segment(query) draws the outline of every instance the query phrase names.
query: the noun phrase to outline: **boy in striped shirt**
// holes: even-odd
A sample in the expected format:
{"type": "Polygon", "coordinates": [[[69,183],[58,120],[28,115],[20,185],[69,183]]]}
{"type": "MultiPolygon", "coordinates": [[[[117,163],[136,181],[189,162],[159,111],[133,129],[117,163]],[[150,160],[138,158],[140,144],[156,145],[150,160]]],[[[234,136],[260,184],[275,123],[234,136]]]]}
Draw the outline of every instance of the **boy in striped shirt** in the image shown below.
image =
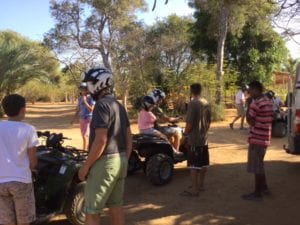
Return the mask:
{"type": "Polygon", "coordinates": [[[262,194],[269,195],[270,193],[267,185],[266,178],[264,168],[264,158],[267,148],[270,144],[272,123],[274,117],[273,110],[273,104],[263,93],[263,85],[258,81],[254,81],[249,84],[249,93],[252,100],[247,111],[246,116],[247,121],[250,126],[250,131],[248,139],[249,146],[248,149],[248,160],[247,169],[249,173],[254,173],[255,179],[255,189],[252,193],[243,195],[242,198],[246,200],[252,200],[257,201],[262,200],[262,194]]]}

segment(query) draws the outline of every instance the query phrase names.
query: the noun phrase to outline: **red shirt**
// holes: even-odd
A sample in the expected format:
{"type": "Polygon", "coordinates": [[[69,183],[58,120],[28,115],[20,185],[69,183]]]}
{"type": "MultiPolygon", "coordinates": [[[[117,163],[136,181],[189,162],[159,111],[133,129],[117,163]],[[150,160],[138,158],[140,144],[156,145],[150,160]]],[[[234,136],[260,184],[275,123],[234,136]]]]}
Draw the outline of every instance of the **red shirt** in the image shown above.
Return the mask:
{"type": "Polygon", "coordinates": [[[270,145],[271,135],[272,123],[274,114],[273,113],[273,103],[266,97],[264,96],[258,99],[254,100],[253,100],[249,107],[249,110],[248,115],[255,121],[254,126],[250,126],[250,133],[248,138],[248,142],[251,144],[255,144],[266,147],[270,145]]]}

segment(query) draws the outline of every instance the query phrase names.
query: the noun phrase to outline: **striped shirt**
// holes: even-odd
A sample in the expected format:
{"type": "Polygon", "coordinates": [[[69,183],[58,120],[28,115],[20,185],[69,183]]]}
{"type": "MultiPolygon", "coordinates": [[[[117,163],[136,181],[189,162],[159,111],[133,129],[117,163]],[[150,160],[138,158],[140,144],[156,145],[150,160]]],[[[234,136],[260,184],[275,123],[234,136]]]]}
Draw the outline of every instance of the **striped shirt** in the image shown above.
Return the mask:
{"type": "Polygon", "coordinates": [[[273,110],[273,103],[265,96],[264,96],[260,98],[252,101],[249,107],[248,116],[252,118],[255,121],[253,126],[250,127],[250,133],[248,139],[249,144],[254,144],[266,147],[270,145],[271,135],[272,123],[274,115],[273,110]]]}

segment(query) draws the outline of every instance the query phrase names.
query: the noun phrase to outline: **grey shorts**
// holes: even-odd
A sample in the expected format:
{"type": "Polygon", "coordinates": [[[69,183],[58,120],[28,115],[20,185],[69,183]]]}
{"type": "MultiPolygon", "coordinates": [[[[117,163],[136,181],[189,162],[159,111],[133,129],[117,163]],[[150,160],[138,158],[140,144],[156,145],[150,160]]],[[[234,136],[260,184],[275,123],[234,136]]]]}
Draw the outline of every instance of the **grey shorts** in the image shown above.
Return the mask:
{"type": "Polygon", "coordinates": [[[249,144],[248,149],[248,156],[247,171],[251,173],[258,174],[263,174],[264,172],[264,158],[266,151],[266,147],[258,145],[253,144],[249,144]]]}
{"type": "Polygon", "coordinates": [[[33,187],[32,183],[26,184],[28,183],[14,182],[8,182],[4,183],[0,183],[0,224],[14,224],[17,222],[18,224],[23,223],[30,223],[34,221],[36,216],[35,213],[35,201],[34,196],[33,187]]]}
{"type": "Polygon", "coordinates": [[[236,104],[236,107],[238,116],[243,116],[241,117],[245,116],[246,112],[245,114],[245,109],[244,105],[240,104],[236,104]]]}

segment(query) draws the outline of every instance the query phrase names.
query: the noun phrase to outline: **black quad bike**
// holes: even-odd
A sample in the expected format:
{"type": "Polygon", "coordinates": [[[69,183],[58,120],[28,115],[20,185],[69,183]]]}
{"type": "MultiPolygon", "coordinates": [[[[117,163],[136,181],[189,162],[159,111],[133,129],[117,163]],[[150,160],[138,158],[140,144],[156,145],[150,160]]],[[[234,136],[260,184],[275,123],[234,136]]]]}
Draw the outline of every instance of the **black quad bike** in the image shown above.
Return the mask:
{"type": "Polygon", "coordinates": [[[287,112],[285,112],[281,110],[276,110],[275,113],[275,117],[272,124],[272,137],[281,138],[286,136],[287,134],[287,112]]]}
{"type": "MultiPolygon", "coordinates": [[[[157,185],[163,185],[168,183],[172,179],[174,164],[184,161],[187,157],[187,141],[183,140],[180,146],[180,151],[183,152],[183,155],[179,157],[174,156],[172,147],[169,141],[162,139],[157,136],[149,134],[134,134],[133,137],[133,150],[129,162],[128,174],[132,174],[138,170],[143,169],[147,177],[152,184],[157,185]]],[[[160,127],[162,133],[165,127],[164,126],[160,127]]],[[[177,126],[175,125],[167,125],[170,126],[177,126]]]]}
{"type": "Polygon", "coordinates": [[[38,132],[38,137],[43,138],[44,136],[44,143],[38,147],[37,151],[38,163],[36,171],[33,175],[33,180],[36,204],[36,209],[38,218],[36,223],[40,223],[57,214],[64,213],[71,224],[76,225],[84,225],[85,213],[83,212],[84,194],[84,190],[85,182],[81,182],[78,178],[78,171],[82,164],[87,159],[87,151],[79,150],[75,148],[66,146],[67,147],[62,146],[64,139],[68,139],[61,134],[47,132],[38,132]]]}

